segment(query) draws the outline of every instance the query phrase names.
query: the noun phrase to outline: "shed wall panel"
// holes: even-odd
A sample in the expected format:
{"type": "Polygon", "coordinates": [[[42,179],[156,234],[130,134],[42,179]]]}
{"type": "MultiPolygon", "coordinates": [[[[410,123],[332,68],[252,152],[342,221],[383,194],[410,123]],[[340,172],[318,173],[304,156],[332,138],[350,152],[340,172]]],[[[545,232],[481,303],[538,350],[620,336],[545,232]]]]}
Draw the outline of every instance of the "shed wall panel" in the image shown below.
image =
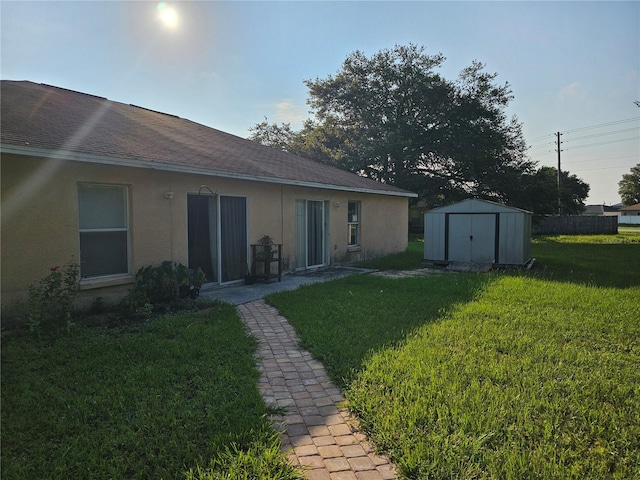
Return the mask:
{"type": "Polygon", "coordinates": [[[522,221],[522,215],[513,213],[500,213],[500,230],[499,253],[498,263],[505,264],[517,264],[522,253],[522,235],[521,231],[522,221]]]}
{"type": "Polygon", "coordinates": [[[529,259],[530,251],[531,221],[531,215],[524,213],[500,213],[500,242],[498,263],[508,265],[523,265],[529,259]]]}
{"type": "Polygon", "coordinates": [[[424,259],[431,261],[445,261],[445,213],[428,213],[423,217],[425,218],[424,237],[424,259]]]}

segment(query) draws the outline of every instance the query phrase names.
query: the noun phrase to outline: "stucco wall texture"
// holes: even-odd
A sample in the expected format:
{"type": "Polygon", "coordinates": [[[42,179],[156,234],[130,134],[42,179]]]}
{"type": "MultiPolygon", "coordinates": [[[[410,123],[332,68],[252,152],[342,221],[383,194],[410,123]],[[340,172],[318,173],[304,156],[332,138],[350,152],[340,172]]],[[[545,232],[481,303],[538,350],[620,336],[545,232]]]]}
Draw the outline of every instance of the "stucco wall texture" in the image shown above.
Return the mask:
{"type": "Polygon", "coordinates": [[[86,305],[97,297],[117,302],[133,284],[135,271],[144,266],[157,265],[166,260],[188,264],[187,194],[196,194],[203,184],[219,195],[244,196],[247,201],[247,255],[249,259],[249,245],[267,234],[283,246],[284,265],[290,270],[296,266],[295,200],[318,200],[327,202],[328,223],[327,247],[330,264],[345,264],[405,250],[407,245],[408,207],[405,197],[293,186],[149,169],[27,157],[3,154],[1,160],[1,291],[3,312],[19,299],[25,299],[30,284],[46,276],[50,268],[70,262],[79,263],[78,207],[78,183],[128,185],[130,241],[129,275],[100,279],[82,280],[79,306],[86,305]],[[361,247],[353,252],[348,249],[347,207],[349,201],[361,201],[361,247]]]}

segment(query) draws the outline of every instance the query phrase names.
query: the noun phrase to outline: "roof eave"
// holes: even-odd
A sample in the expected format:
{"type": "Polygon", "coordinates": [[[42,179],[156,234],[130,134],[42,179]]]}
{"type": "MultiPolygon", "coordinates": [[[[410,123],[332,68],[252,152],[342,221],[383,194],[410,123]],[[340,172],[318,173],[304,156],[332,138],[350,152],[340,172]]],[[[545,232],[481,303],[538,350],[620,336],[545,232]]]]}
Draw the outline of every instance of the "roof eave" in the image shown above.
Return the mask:
{"type": "Polygon", "coordinates": [[[346,186],[272,177],[226,172],[210,169],[142,160],[117,157],[96,155],[65,150],[55,150],[37,147],[15,145],[0,143],[0,153],[2,153],[80,162],[167,171],[171,172],[196,174],[241,180],[315,188],[402,197],[417,198],[417,194],[405,191],[393,191],[346,186]]]}

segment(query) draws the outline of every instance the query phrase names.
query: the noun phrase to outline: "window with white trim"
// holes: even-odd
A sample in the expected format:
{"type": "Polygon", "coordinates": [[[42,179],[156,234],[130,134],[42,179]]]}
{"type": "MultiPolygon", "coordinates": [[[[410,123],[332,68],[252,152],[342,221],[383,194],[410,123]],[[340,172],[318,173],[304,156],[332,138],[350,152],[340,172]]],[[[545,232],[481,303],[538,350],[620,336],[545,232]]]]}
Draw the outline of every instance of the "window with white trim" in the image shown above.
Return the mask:
{"type": "Polygon", "coordinates": [[[129,230],[128,207],[128,187],[119,185],[91,184],[78,184],[79,237],[80,249],[80,273],[82,278],[89,278],[129,273],[129,230]]]}
{"type": "Polygon", "coordinates": [[[361,202],[355,201],[348,201],[348,247],[355,247],[360,246],[360,218],[361,202]]]}

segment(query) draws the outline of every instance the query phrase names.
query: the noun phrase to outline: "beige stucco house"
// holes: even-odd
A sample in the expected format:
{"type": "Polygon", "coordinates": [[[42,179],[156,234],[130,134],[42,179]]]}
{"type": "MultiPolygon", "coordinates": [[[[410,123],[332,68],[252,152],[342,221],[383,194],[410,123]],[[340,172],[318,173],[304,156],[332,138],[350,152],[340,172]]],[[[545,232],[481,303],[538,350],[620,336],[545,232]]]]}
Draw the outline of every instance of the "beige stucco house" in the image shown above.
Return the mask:
{"type": "Polygon", "coordinates": [[[135,272],[142,266],[157,265],[166,260],[203,268],[209,282],[220,284],[241,281],[250,265],[250,245],[266,234],[282,245],[285,271],[353,262],[403,250],[407,247],[408,199],[415,194],[225,133],[182,118],[65,89],[28,82],[1,81],[1,197],[2,201],[1,288],[3,310],[26,294],[29,284],[46,276],[50,267],[75,262],[81,266],[81,298],[85,303],[96,297],[118,299],[133,285],[135,272]]]}

